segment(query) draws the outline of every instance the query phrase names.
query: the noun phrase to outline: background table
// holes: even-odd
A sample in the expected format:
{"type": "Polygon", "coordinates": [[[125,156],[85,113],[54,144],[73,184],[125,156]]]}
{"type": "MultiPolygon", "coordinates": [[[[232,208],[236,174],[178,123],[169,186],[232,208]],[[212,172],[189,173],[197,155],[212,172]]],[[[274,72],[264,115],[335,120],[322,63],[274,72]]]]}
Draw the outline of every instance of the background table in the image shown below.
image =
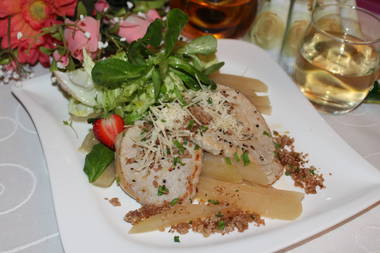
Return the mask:
{"type": "MultiPolygon", "coordinates": [[[[64,253],[56,223],[48,173],[42,149],[35,129],[26,111],[10,92],[10,86],[0,86],[0,253],[64,253]],[[28,143],[28,145],[21,145],[21,143],[28,143]]],[[[380,204],[340,225],[323,232],[317,236],[284,250],[292,252],[331,252],[380,253],[380,204]]],[[[380,169],[380,105],[361,105],[358,109],[348,114],[342,116],[322,115],[325,119],[352,147],[377,168],[380,169]]],[[[36,75],[43,73],[42,69],[36,69],[36,75]]]]}

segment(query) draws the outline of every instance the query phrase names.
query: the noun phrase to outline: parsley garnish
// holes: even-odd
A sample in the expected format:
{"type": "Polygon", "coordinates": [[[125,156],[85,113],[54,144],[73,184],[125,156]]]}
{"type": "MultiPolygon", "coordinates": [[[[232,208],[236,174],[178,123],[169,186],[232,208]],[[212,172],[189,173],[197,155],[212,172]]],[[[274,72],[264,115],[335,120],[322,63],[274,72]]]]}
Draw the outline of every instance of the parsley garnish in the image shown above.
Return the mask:
{"type": "Polygon", "coordinates": [[[315,173],[315,169],[309,169],[309,172],[313,175],[317,174],[315,173]]]}
{"type": "Polygon", "coordinates": [[[286,170],[285,173],[286,176],[289,176],[291,174],[290,171],[286,170]]]}
{"type": "Polygon", "coordinates": [[[181,166],[186,165],[181,161],[180,157],[174,157],[173,160],[173,165],[176,166],[178,164],[183,165],[181,166]]]}
{"type": "Polygon", "coordinates": [[[209,127],[203,125],[199,126],[199,128],[200,129],[202,133],[208,130],[208,128],[209,127]]]}
{"type": "Polygon", "coordinates": [[[281,145],[275,142],[274,143],[275,149],[280,149],[281,147],[281,145]]]}
{"type": "Polygon", "coordinates": [[[236,153],[235,151],[234,156],[235,161],[239,162],[240,160],[239,156],[237,152],[236,153]]]}
{"type": "Polygon", "coordinates": [[[118,186],[119,184],[120,186],[120,179],[117,175],[115,178],[115,180],[118,186]]]}
{"type": "Polygon", "coordinates": [[[263,135],[265,135],[269,137],[271,137],[271,134],[268,132],[264,130],[263,133],[263,135]]]}
{"type": "Polygon", "coordinates": [[[176,147],[177,147],[179,154],[184,154],[185,150],[184,146],[177,140],[174,140],[173,142],[176,147]]]}
{"type": "Polygon", "coordinates": [[[178,236],[174,236],[174,242],[179,243],[180,241],[180,237],[178,236]]]}
{"type": "Polygon", "coordinates": [[[165,194],[168,194],[169,192],[168,188],[164,185],[158,187],[158,193],[157,191],[158,196],[161,196],[165,194]]]}
{"type": "Polygon", "coordinates": [[[223,230],[225,227],[225,222],[223,221],[218,221],[217,224],[218,229],[223,230]]]}
{"type": "Polygon", "coordinates": [[[201,147],[197,144],[195,144],[194,150],[199,150],[200,148],[201,147]]]}
{"type": "Polygon", "coordinates": [[[225,157],[224,159],[227,165],[232,165],[232,162],[230,158],[229,157],[225,157]]]}
{"type": "Polygon", "coordinates": [[[220,204],[221,203],[217,200],[213,200],[209,199],[208,202],[208,203],[216,205],[220,204]]]}
{"type": "Polygon", "coordinates": [[[187,126],[188,127],[186,128],[191,130],[193,127],[195,123],[196,122],[192,119],[190,120],[189,121],[187,126]]]}
{"type": "Polygon", "coordinates": [[[171,207],[172,206],[173,206],[177,204],[179,200],[179,198],[176,198],[174,199],[170,202],[171,207]]]}
{"type": "Polygon", "coordinates": [[[241,160],[243,161],[244,166],[248,166],[246,165],[250,164],[250,160],[248,154],[248,152],[244,152],[241,156],[241,160]]]}

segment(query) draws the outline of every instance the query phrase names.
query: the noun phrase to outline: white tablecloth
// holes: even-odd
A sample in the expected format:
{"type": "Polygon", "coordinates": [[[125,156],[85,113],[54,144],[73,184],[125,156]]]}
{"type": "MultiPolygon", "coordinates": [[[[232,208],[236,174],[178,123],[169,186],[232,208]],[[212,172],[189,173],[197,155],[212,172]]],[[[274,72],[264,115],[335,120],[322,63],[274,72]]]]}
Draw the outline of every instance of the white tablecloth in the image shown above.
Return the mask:
{"type": "MultiPolygon", "coordinates": [[[[0,253],[13,253],[17,252],[30,253],[64,253],[56,223],[47,169],[39,140],[31,120],[25,110],[10,92],[10,85],[0,87],[0,253]],[[21,146],[20,143],[29,143],[21,146]]],[[[380,204],[368,211],[353,219],[322,233],[318,237],[310,239],[302,244],[286,249],[291,252],[347,252],[380,253],[380,204]]],[[[380,105],[363,105],[353,112],[342,116],[323,115],[327,122],[357,151],[377,168],[380,169],[380,105]]]]}

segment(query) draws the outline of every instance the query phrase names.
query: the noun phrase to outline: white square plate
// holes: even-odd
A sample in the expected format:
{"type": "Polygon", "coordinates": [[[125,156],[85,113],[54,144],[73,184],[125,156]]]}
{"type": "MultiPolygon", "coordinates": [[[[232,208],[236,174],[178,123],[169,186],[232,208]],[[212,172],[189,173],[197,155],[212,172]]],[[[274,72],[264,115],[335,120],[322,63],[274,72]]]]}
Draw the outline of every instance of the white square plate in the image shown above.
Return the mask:
{"type": "MultiPolygon", "coordinates": [[[[380,199],[380,172],[363,159],[334,132],[305,98],[287,75],[265,52],[253,45],[238,40],[220,40],[218,44],[218,58],[226,63],[221,72],[250,76],[261,80],[269,86],[269,95],[273,108],[273,114],[266,118],[272,129],[283,131],[287,130],[296,140],[297,149],[310,154],[311,163],[317,167],[321,168],[326,180],[327,188],[322,190],[316,195],[307,195],[303,202],[304,211],[301,217],[292,222],[266,219],[266,226],[259,227],[251,226],[249,230],[242,233],[235,232],[226,236],[214,235],[206,239],[195,233],[190,233],[181,237],[181,243],[173,243],[173,234],[158,232],[133,235],[127,234],[131,226],[122,220],[127,211],[137,208],[138,204],[131,199],[114,184],[111,188],[105,189],[96,188],[89,184],[82,170],[85,156],[77,151],[89,127],[86,123],[75,123],[74,128],[79,138],[70,127],[64,126],[63,121],[68,119],[67,101],[57,87],[51,85],[50,76],[46,75],[25,82],[23,88],[13,88],[13,92],[25,106],[33,119],[41,141],[48,165],[57,219],[64,248],[67,253],[87,252],[98,253],[110,252],[114,253],[137,252],[166,252],[180,250],[186,252],[228,252],[239,250],[266,252],[274,251],[298,242],[355,214],[380,199]],[[114,207],[103,198],[119,197],[122,207],[114,207]]],[[[283,176],[281,180],[276,183],[275,187],[297,190],[287,176],[283,176]]]]}

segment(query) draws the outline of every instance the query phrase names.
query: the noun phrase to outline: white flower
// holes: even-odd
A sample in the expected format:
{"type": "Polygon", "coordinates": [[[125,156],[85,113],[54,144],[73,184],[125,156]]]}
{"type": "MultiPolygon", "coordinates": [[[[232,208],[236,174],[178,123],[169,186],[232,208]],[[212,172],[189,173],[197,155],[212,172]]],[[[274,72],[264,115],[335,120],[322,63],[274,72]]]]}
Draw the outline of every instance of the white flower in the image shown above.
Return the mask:
{"type": "Polygon", "coordinates": [[[128,2],[126,3],[129,10],[130,9],[134,7],[132,6],[134,6],[132,2],[128,2]]]}
{"type": "Polygon", "coordinates": [[[64,63],[58,62],[56,63],[58,68],[61,69],[65,69],[66,67],[62,64],[64,63]]]}
{"type": "Polygon", "coordinates": [[[91,37],[91,33],[87,31],[84,33],[84,36],[89,39],[91,37]]]}
{"type": "Polygon", "coordinates": [[[107,41],[103,43],[104,42],[100,41],[98,43],[98,49],[100,49],[107,48],[109,44],[108,43],[107,41]]]}
{"type": "Polygon", "coordinates": [[[112,17],[112,22],[115,23],[119,23],[120,19],[119,17],[114,17],[113,19],[112,17]]]}
{"type": "Polygon", "coordinates": [[[126,42],[126,38],[122,37],[121,36],[120,41],[124,42],[125,40],[126,42]]]}
{"type": "Polygon", "coordinates": [[[81,14],[80,16],[80,20],[84,20],[84,15],[81,14]]]}

